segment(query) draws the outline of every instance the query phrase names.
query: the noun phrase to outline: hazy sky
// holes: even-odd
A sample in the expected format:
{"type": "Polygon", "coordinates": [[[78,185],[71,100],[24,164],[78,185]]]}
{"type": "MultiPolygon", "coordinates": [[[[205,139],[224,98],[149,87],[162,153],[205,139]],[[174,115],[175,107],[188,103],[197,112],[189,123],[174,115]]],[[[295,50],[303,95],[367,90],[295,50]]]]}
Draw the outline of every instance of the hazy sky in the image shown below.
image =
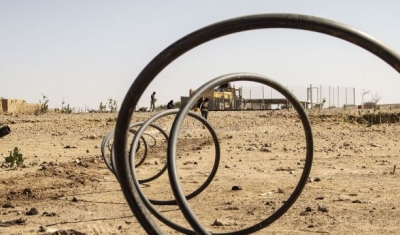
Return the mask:
{"type": "MultiPolygon", "coordinates": [[[[24,99],[28,102],[38,102],[42,93],[50,98],[50,107],[60,107],[62,100],[74,107],[96,109],[109,98],[122,102],[129,87],[146,64],[170,44],[191,32],[213,23],[234,17],[264,13],[291,13],[311,15],[338,21],[354,27],[380,40],[400,54],[400,0],[373,0],[297,1],[281,0],[273,1],[263,0],[239,1],[231,0],[175,1],[111,1],[95,0],[91,1],[71,0],[67,1],[49,0],[28,1],[0,0],[0,97],[24,99]]],[[[366,89],[383,97],[381,103],[400,103],[400,75],[377,57],[353,44],[326,35],[305,31],[286,29],[265,29],[231,35],[207,43],[189,52],[168,66],[152,83],[139,102],[139,106],[149,106],[149,100],[152,90],[157,92],[158,104],[165,104],[172,99],[177,101],[182,96],[187,96],[190,88],[194,89],[211,79],[231,72],[251,72],[265,75],[289,87],[314,86],[356,87],[356,103],[361,101],[360,90],[366,89]]]]}

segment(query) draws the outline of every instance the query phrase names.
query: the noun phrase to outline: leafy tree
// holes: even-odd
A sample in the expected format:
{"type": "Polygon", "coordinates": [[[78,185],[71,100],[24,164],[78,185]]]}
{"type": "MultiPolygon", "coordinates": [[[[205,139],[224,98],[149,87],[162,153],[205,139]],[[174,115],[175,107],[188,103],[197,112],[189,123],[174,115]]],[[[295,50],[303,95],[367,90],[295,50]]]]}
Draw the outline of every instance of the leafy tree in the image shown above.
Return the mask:
{"type": "Polygon", "coordinates": [[[110,110],[110,112],[117,112],[118,106],[117,101],[111,98],[108,98],[108,107],[110,110]]]}

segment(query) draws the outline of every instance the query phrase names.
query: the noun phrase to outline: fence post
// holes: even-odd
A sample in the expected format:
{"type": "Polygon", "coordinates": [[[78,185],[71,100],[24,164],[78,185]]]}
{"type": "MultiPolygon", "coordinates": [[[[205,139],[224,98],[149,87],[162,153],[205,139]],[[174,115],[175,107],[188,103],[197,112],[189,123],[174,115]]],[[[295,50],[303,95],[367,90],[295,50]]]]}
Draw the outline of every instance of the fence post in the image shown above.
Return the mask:
{"type": "Polygon", "coordinates": [[[329,85],[329,104],[328,109],[331,105],[331,88],[329,85]]]}
{"type": "Polygon", "coordinates": [[[338,85],[337,90],[337,99],[338,103],[337,101],[337,107],[340,107],[339,100],[339,92],[340,90],[338,85]]]}

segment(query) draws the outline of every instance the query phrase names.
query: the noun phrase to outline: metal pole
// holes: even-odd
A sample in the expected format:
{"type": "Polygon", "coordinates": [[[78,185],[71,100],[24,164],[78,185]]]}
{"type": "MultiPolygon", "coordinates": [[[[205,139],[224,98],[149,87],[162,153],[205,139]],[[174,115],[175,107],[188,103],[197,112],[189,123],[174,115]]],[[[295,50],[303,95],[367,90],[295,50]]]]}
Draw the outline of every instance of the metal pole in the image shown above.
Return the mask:
{"type": "Polygon", "coordinates": [[[332,87],[332,105],[334,108],[335,104],[334,103],[335,99],[334,95],[335,95],[334,87],[332,87]]]}
{"type": "Polygon", "coordinates": [[[329,101],[328,102],[329,104],[328,109],[331,105],[331,88],[329,85],[329,100],[328,98],[329,101]]]}
{"type": "Polygon", "coordinates": [[[347,86],[345,89],[345,103],[347,107],[347,86]]]}
{"type": "Polygon", "coordinates": [[[313,100],[313,93],[312,95],[313,91],[312,84],[310,84],[310,108],[312,108],[313,100]]]}
{"type": "Polygon", "coordinates": [[[340,107],[339,100],[339,85],[337,88],[337,99],[338,103],[337,101],[337,107],[340,107]]]}
{"type": "MultiPolygon", "coordinates": [[[[262,86],[262,93],[263,105],[263,109],[265,109],[265,105],[264,96],[264,86],[262,86]]],[[[261,108],[261,107],[260,106],[260,108],[261,108]]]]}
{"type": "MultiPolygon", "coordinates": [[[[323,99],[322,96],[322,85],[320,85],[320,91],[319,89],[320,97],[320,104],[321,104],[323,99]]],[[[320,108],[322,108],[321,106],[320,108]]]]}
{"type": "Polygon", "coordinates": [[[353,100],[354,106],[356,104],[355,101],[355,88],[353,86],[353,100]]]}
{"type": "Polygon", "coordinates": [[[253,103],[251,95],[251,88],[250,91],[250,95],[251,107],[252,111],[254,108],[253,107],[253,103]]]}

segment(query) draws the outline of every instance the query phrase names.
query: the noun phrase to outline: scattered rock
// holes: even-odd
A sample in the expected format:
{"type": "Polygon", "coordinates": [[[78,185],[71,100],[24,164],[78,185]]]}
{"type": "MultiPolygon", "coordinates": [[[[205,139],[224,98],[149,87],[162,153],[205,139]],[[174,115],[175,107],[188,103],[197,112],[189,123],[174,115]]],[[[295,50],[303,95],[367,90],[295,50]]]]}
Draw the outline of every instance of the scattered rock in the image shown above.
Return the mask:
{"type": "Polygon", "coordinates": [[[271,152],[271,150],[267,147],[262,147],[260,150],[260,151],[265,152],[271,152]]]}
{"type": "Polygon", "coordinates": [[[64,149],[74,149],[78,148],[75,146],[68,145],[64,146],[64,149]]]}
{"type": "Polygon", "coordinates": [[[88,136],[88,138],[93,140],[97,138],[97,135],[93,134],[92,134],[88,136]]]}
{"type": "Polygon", "coordinates": [[[313,180],[313,181],[318,182],[322,181],[321,180],[321,178],[317,177],[316,176],[313,180]]]}
{"type": "Polygon", "coordinates": [[[27,213],[26,211],[26,215],[37,215],[39,213],[37,209],[35,208],[31,208],[27,213]]]}
{"type": "Polygon", "coordinates": [[[72,198],[72,202],[78,202],[78,200],[75,196],[72,198]]]}
{"type": "Polygon", "coordinates": [[[42,216],[51,217],[53,217],[57,215],[55,212],[45,212],[47,211],[43,212],[42,216]]]}
{"type": "Polygon", "coordinates": [[[318,207],[318,211],[324,212],[328,212],[328,208],[324,206],[320,205],[318,207]]]}
{"type": "Polygon", "coordinates": [[[7,202],[1,207],[6,208],[15,208],[13,204],[11,202],[7,202]]]}
{"type": "Polygon", "coordinates": [[[39,232],[46,232],[47,230],[47,228],[46,227],[42,225],[42,226],[39,227],[39,232]]]}
{"type": "Polygon", "coordinates": [[[6,227],[14,225],[25,225],[26,219],[20,218],[18,219],[17,219],[9,221],[0,221],[0,227],[6,227]]]}
{"type": "Polygon", "coordinates": [[[24,195],[28,196],[32,196],[32,192],[30,188],[25,188],[22,193],[24,195]]]}
{"type": "Polygon", "coordinates": [[[53,235],[86,235],[85,233],[77,231],[78,230],[71,229],[67,229],[69,230],[58,230],[50,234],[53,235]]]}
{"type": "Polygon", "coordinates": [[[233,226],[238,225],[234,222],[226,221],[223,221],[216,219],[212,225],[213,226],[233,226]]]}
{"type": "Polygon", "coordinates": [[[216,219],[211,226],[223,226],[225,225],[221,222],[217,220],[219,219],[216,219]]]}
{"type": "Polygon", "coordinates": [[[232,191],[241,190],[242,190],[242,187],[240,186],[233,186],[232,189],[232,191]]]}

